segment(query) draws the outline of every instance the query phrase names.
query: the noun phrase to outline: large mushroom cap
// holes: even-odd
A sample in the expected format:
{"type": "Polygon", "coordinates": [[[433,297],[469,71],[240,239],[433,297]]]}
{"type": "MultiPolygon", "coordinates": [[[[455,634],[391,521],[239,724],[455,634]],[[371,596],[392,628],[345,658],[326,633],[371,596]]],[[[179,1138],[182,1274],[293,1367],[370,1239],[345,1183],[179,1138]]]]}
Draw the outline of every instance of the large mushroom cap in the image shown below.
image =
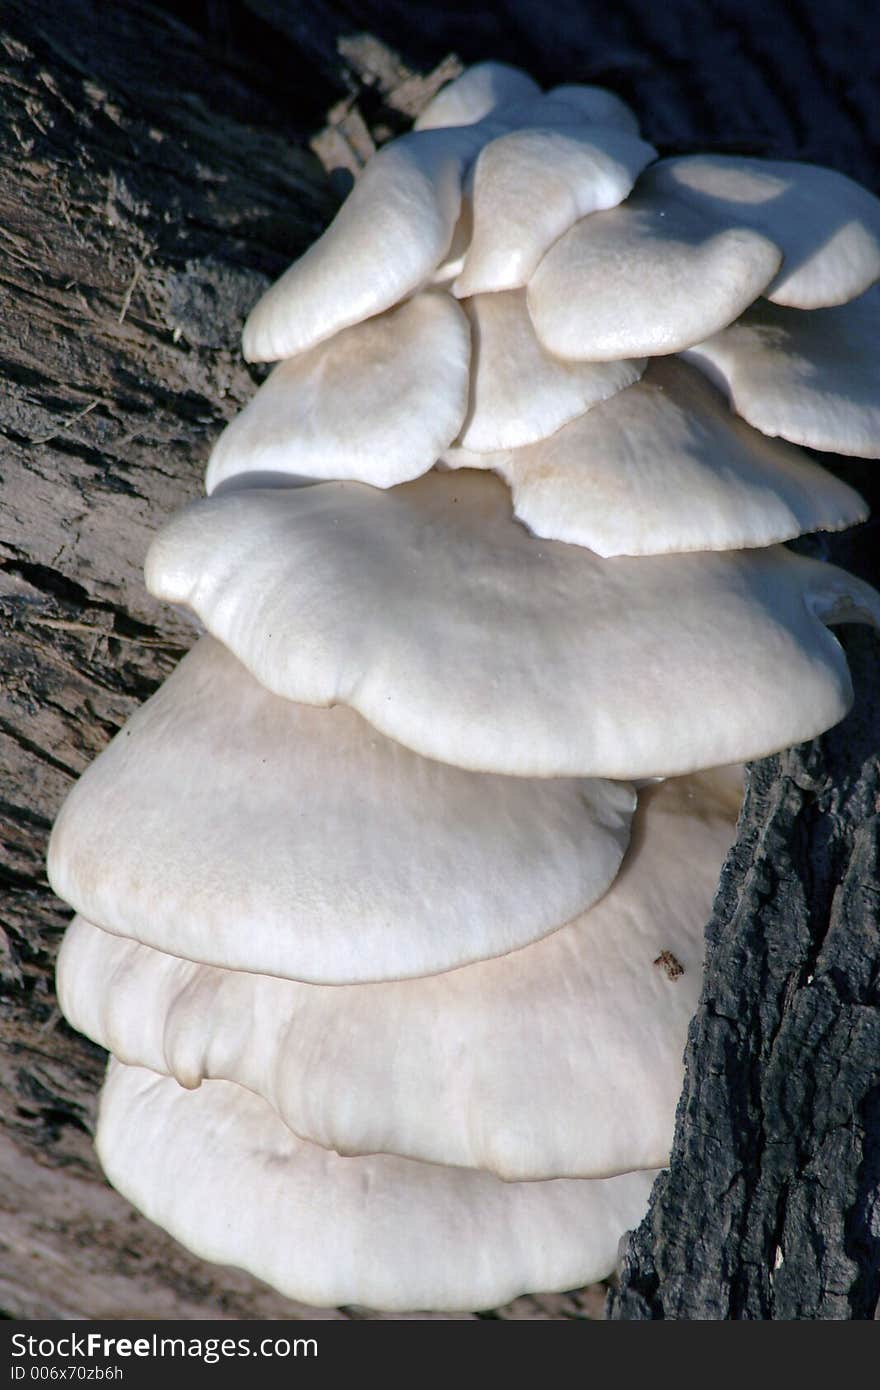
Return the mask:
{"type": "Polygon", "coordinates": [[[229,479],[252,473],[294,475],[312,478],[351,478],[384,488],[425,473],[460,430],[468,403],[470,346],[467,319],[449,295],[425,292],[390,311],[350,327],[315,348],[279,364],[246,407],[223,432],[212,453],[205,482],[208,493],[229,479]]]}
{"type": "Polygon", "coordinates": [[[333,983],[428,974],[521,946],[562,925],[603,893],[615,876],[626,845],[634,802],[633,789],[613,783],[577,781],[530,782],[468,773],[423,759],[381,735],[349,708],[319,709],[282,700],[266,691],[219,643],[204,638],[76,783],[56,822],[49,850],[49,872],[55,890],[94,923],[170,952],[232,968],[333,983]]]}
{"type": "Polygon", "coordinates": [[[808,310],[840,304],[864,292],[880,275],[880,201],[866,189],[836,171],[800,162],[753,159],[722,155],[694,155],[659,162],[651,172],[656,186],[721,222],[734,222],[766,235],[782,249],[784,260],[780,271],[764,293],[777,304],[808,310]]]}
{"type": "Polygon", "coordinates": [[[267,1098],[296,1134],[343,1153],[389,1152],[440,1163],[487,1169],[508,1180],[602,1176],[665,1164],[670,1146],[688,1022],[699,999],[704,932],[724,855],[732,841],[740,794],[714,772],[668,782],[643,790],[624,867],[601,902],[545,940],[506,956],[421,980],[343,987],[307,985],[198,965],[107,934],[79,917],[65,936],[58,966],[59,1000],[69,1022],[127,1063],[170,1074],[191,1088],[207,1077],[234,1080],[267,1098]]]}
{"type": "MultiPolygon", "coordinates": [[[[835,530],[865,520],[869,508],[856,492],[792,446],[767,437],[730,413],[724,398],[695,371],[676,358],[653,359],[644,377],[533,445],[482,455],[453,446],[442,455],[449,466],[493,468],[511,487],[515,513],[535,535],[588,547],[603,556],[657,554],[767,546],[815,530],[835,530]]],[[[479,396],[481,365],[478,361],[471,424],[461,436],[468,442],[474,425],[484,426],[477,438],[507,438],[505,421],[531,421],[532,385],[541,379],[537,368],[527,375],[522,393],[527,405],[518,415],[509,411],[516,390],[512,381],[505,394],[508,412],[499,410],[489,387],[479,396]],[[487,433],[498,413],[498,436],[487,433]]],[[[547,393],[552,407],[564,401],[563,389],[581,385],[552,379],[557,391],[547,393]]],[[[569,364],[592,370],[625,364],[569,364]]],[[[490,303],[508,296],[486,296],[490,303]]]]}
{"type": "Polygon", "coordinates": [[[733,409],[763,433],[784,438],[815,449],[865,457],[880,457],[880,359],[876,348],[880,337],[880,286],[844,305],[810,312],[784,308],[763,300],[754,305],[738,322],[689,350],[686,357],[728,394],[733,409]]]}
{"type": "Polygon", "coordinates": [[[250,361],[276,361],[311,348],[349,326],[389,308],[424,284],[449,251],[461,208],[462,179],[466,167],[489,135],[468,126],[409,134],[382,148],[370,159],[330,226],[260,299],[247,320],[243,336],[243,354],[250,361]]]}
{"type": "Polygon", "coordinates": [[[725,226],[654,187],[650,168],[640,181],[631,197],[619,207],[581,219],[548,251],[528,285],[528,302],[538,336],[549,351],[564,357],[592,360],[673,353],[689,346],[730,323],[764,290],[779,268],[782,257],[777,245],[758,233],[733,224],[725,226]]]}
{"type": "Polygon", "coordinates": [[[461,435],[462,446],[473,451],[493,451],[524,446],[552,434],[570,420],[638,380],[645,366],[644,359],[593,363],[568,361],[551,356],[538,341],[526,305],[524,290],[479,295],[463,302],[472,326],[472,372],[470,405],[461,435]]]}
{"type": "Polygon", "coordinates": [[[155,540],[147,558],[147,585],[156,596],[191,607],[271,691],[315,704],[350,703],[382,731],[429,757],[475,769],[535,777],[578,774],[620,778],[672,775],[756,757],[812,736],[841,719],[850,705],[851,687],[843,652],[817,614],[877,621],[880,599],[867,585],[831,566],[797,557],[781,548],[605,560],[580,547],[533,539],[511,516],[509,491],[487,473],[435,473],[383,493],[354,483],[326,483],[280,493],[254,491],[207,499],[177,516],[155,540]]]}
{"type": "Polygon", "coordinates": [[[207,1082],[197,1091],[182,1090],[173,1080],[111,1061],[101,1100],[96,1143],[109,1180],[146,1215],[203,1258],[244,1267],[290,1297],[319,1306],[356,1304],[393,1311],[428,1309],[455,1311],[497,1306],[527,1290],[565,1290],[608,1275],[615,1265],[620,1236],[642,1218],[655,1174],[633,1173],[602,1181],[568,1180],[510,1184],[488,1174],[385,1156],[346,1159],[296,1138],[264,1100],[226,1081],[207,1082]]]}

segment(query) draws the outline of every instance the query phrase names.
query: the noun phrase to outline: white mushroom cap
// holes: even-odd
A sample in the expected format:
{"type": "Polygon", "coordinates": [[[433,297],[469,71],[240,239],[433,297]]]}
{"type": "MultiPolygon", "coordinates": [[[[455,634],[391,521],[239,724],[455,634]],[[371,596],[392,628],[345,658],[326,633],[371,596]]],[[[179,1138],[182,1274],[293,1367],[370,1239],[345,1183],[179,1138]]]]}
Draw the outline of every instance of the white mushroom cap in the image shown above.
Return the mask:
{"type": "Polygon", "coordinates": [[[471,66],[459,77],[442,88],[415,120],[414,127],[417,131],[466,125],[478,122],[498,107],[514,102],[526,101],[541,94],[539,85],[523,71],[506,63],[488,61],[471,66]]]}
{"type": "Polygon", "coordinates": [[[652,169],[647,171],[626,203],[610,211],[596,213],[576,223],[547,253],[529,284],[528,303],[539,338],[550,351],[564,357],[592,360],[671,353],[685,348],[732,322],[764,289],[779,268],[782,256],[777,246],[759,233],[734,225],[726,227],[653,186],[652,169]]]}
{"type": "Polygon", "coordinates": [[[599,210],[616,207],[629,193],[639,173],[656,155],[656,149],[621,129],[578,122],[572,110],[571,124],[516,130],[491,141],[481,150],[472,173],[473,239],[453,291],[460,297],[519,287],[528,282],[548,248],[581,217],[599,210]]]}
{"type": "MultiPolygon", "coordinates": [[[[637,173],[656,152],[638,139],[638,126],[631,112],[608,93],[590,87],[568,98],[539,97],[502,106],[480,121],[481,147],[514,136],[479,172],[470,162],[463,183],[461,212],[448,253],[427,282],[445,286],[462,274],[473,237],[475,182],[479,173],[479,237],[468,275],[477,273],[477,255],[487,272],[505,261],[522,265],[528,257],[531,272],[553,240],[583,211],[616,204],[609,192],[623,182],[622,170],[634,166],[623,195],[628,192],[637,173]],[[538,198],[529,183],[542,179],[544,193],[538,198]],[[528,210],[541,221],[538,226],[525,214],[528,210]],[[548,159],[556,166],[551,175],[545,166],[548,159]]],[[[459,297],[476,291],[465,287],[464,279],[454,290],[459,297]]],[[[512,279],[514,286],[524,284],[528,275],[512,279]]]]}
{"type": "MultiPolygon", "coordinates": [[[[566,94],[559,98],[541,98],[539,87],[525,74],[505,64],[488,63],[476,66],[441,91],[422,113],[413,132],[386,145],[371,158],[329,228],[264,294],[248,317],[243,334],[243,354],[250,361],[277,361],[307,350],[353,324],[387,310],[425,284],[442,283],[458,273],[470,238],[470,208],[462,206],[463,177],[482,146],[507,130],[536,122],[571,125],[581,113],[616,126],[629,125],[609,94],[566,94]]],[[[620,150],[650,149],[627,135],[602,134],[602,140],[623,142],[620,150]]]]}
{"type": "Polygon", "coordinates": [[[844,717],[852,697],[845,655],[820,620],[878,620],[880,599],[868,585],[830,566],[790,554],[784,548],[606,560],[581,547],[534,539],[511,517],[508,489],[487,473],[433,473],[385,493],[356,483],[328,483],[271,493],[252,491],[206,499],[177,516],[153,543],[147,558],[147,586],[158,597],[193,608],[206,627],[230,647],[266,687],[291,699],[318,704],[351,703],[380,730],[427,756],[474,769],[537,777],[578,774],[624,778],[674,774],[757,757],[814,735],[844,717]]]}
{"type": "MultiPolygon", "coordinates": [[[[723,397],[696,372],[674,357],[653,360],[642,380],[531,446],[481,456],[512,488],[515,513],[535,535],[589,547],[603,557],[767,546],[813,530],[835,530],[865,520],[869,509],[856,492],[792,446],[770,439],[731,415],[723,397]]],[[[443,454],[451,466],[472,467],[480,456],[454,446],[443,454]]],[[[530,389],[538,374],[530,375],[523,394],[530,406],[530,389]]],[[[516,398],[511,388],[507,406],[516,398]]]]}
{"type": "Polygon", "coordinates": [[[172,953],[231,968],[334,983],[426,974],[517,948],[559,927],[604,893],[619,869],[635,801],[632,788],[615,783],[576,781],[530,782],[468,773],[423,759],[380,735],[349,708],[317,709],[279,699],[263,689],[221,645],[203,638],[153,697],[139,709],[72,790],[56,822],[49,850],[49,875],[56,891],[92,922],[172,953]]]}
{"type": "Polygon", "coordinates": [[[567,83],[547,93],[510,103],[493,111],[487,119],[496,124],[499,131],[531,127],[568,127],[574,122],[598,127],[602,126],[640,138],[638,121],[630,108],[612,93],[600,88],[567,83]]]}
{"type": "Polygon", "coordinates": [[[618,1241],[644,1215],[655,1173],[634,1173],[602,1181],[569,1180],[508,1184],[490,1175],[388,1156],[344,1158],[294,1137],[265,1101],[231,1083],[213,1080],[194,1092],[181,1089],[173,1080],[111,1061],[100,1104],[96,1146],[110,1182],[143,1212],[203,1258],[245,1268],[290,1297],[319,1306],[356,1304],[389,1310],[471,1310],[498,1305],[528,1290],[565,1290],[608,1275],[616,1265],[618,1241]]]}
{"type": "Polygon", "coordinates": [[[308,985],[197,965],[108,934],[78,917],[65,936],[58,964],[59,1000],[68,1021],[123,1061],[172,1075],[189,1088],[208,1078],[232,1079],[265,1097],[296,1134],[342,1153],[388,1152],[440,1163],[486,1169],[510,1181],[567,1176],[596,1177],[665,1164],[670,1148],[688,1024],[698,1002],[702,977],[703,937],[723,859],[732,841],[742,788],[732,791],[716,773],[671,780],[642,792],[624,867],[601,902],[549,938],[508,955],[426,979],[346,987],[308,985]]]}
{"type": "Polygon", "coordinates": [[[548,105],[567,105],[576,110],[582,119],[600,125],[612,126],[637,136],[641,133],[638,120],[631,108],[616,94],[604,88],[585,84],[561,84],[551,89],[543,98],[548,105]]]}
{"type": "Polygon", "coordinates": [[[727,394],[733,409],[763,433],[821,450],[866,457],[880,457],[880,287],[875,287],[859,298],[841,306],[804,313],[759,300],[735,325],[692,348],[685,356],[727,394]]]}
{"type": "Polygon", "coordinates": [[[371,158],[328,229],[261,298],[248,317],[243,334],[243,354],[250,361],[274,361],[303,352],[349,326],[392,307],[423,284],[447,255],[461,210],[462,180],[466,167],[490,134],[480,127],[458,127],[454,129],[411,133],[385,146],[371,158]]]}
{"type": "Polygon", "coordinates": [[[476,451],[459,444],[453,443],[444,450],[435,466],[439,471],[468,469],[491,470],[502,476],[512,452],[509,448],[495,451],[476,451]]]}
{"type": "Polygon", "coordinates": [[[447,289],[463,268],[465,256],[471,241],[473,220],[471,201],[465,180],[460,215],[455,227],[451,243],[446,255],[426,282],[426,288],[447,289]]]}
{"type": "Polygon", "coordinates": [[[841,304],[864,292],[880,275],[880,201],[867,190],[837,171],[805,163],[712,155],[697,155],[661,161],[652,171],[655,185],[708,215],[726,223],[733,221],[766,235],[780,247],[785,257],[781,270],[764,294],[778,304],[807,310],[841,304]]]}
{"type": "Polygon", "coordinates": [[[352,478],[384,488],[426,472],[460,429],[468,405],[470,341],[467,319],[449,295],[424,292],[390,311],[348,328],[327,342],[278,365],[247,407],[226,428],[215,446],[207,470],[206,489],[209,494],[221,483],[245,473],[276,473],[316,478],[352,478]]]}
{"type": "Polygon", "coordinates": [[[595,363],[570,362],[551,356],[538,342],[527,308],[523,289],[486,295],[463,301],[472,327],[471,404],[460,440],[467,450],[484,452],[520,447],[553,433],[571,419],[637,381],[645,367],[645,359],[595,363]]]}

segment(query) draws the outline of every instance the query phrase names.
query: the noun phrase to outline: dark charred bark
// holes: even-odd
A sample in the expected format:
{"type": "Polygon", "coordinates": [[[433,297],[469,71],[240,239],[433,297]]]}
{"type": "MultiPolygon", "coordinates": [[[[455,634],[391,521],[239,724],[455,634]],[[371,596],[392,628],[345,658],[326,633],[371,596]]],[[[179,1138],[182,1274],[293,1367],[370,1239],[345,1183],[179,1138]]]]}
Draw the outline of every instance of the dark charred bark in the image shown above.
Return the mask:
{"type": "Polygon", "coordinates": [[[850,633],[847,647],[858,690],[854,713],[822,739],[752,766],[737,843],[724,869],[708,934],[709,952],[702,1000],[691,1026],[671,1168],[655,1184],[650,1214],[631,1240],[609,1312],[615,1318],[738,1319],[873,1319],[880,1297],[880,883],[878,871],[880,693],[876,678],[880,645],[874,634],[850,633]]]}
{"type": "MultiPolygon", "coordinates": [[[[822,161],[877,187],[879,45],[870,41],[873,4],[679,2],[666,6],[513,0],[492,6],[405,0],[169,0],[165,5],[126,0],[7,0],[0,23],[0,448],[0,890],[0,1307],[13,1316],[306,1316],[245,1276],[200,1264],[133,1213],[100,1179],[89,1141],[104,1056],[59,1019],[52,983],[54,956],[69,913],[50,895],[43,866],[47,833],[68,786],[190,645],[190,629],[145,593],[140,567],[152,533],[198,491],[211,441],[253,388],[237,346],[248,305],[329,220],[345,180],[328,181],[314,148],[326,166],[348,167],[405,124],[457,62],[497,56],[523,65],[543,81],[603,81],[631,101],[660,150],[729,150],[822,161]]],[[[727,868],[713,928],[706,996],[692,1033],[675,1160],[628,1258],[614,1316],[870,1317],[877,1300],[880,1164],[875,760],[880,716],[864,677],[856,714],[816,748],[782,756],[754,771],[740,842],[727,868]]],[[[523,1300],[502,1316],[586,1317],[595,1295],[551,1301],[523,1300]]],[[[876,532],[862,527],[841,558],[876,581],[876,532]]],[[[869,469],[850,461],[845,475],[876,497],[869,469]]],[[[864,673],[872,669],[863,641],[852,650],[864,673]]]]}

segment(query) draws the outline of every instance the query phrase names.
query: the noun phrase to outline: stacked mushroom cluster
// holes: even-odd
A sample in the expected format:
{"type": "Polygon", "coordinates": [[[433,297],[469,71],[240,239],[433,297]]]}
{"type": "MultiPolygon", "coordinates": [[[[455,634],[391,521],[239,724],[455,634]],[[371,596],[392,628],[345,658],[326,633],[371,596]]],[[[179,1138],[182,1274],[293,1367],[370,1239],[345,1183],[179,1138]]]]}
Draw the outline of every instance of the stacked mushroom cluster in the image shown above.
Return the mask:
{"type": "Polygon", "coordinates": [[[860,581],[778,544],[807,530],[840,528],[865,518],[861,498],[790,443],[880,455],[875,342],[880,324],[880,203],[838,174],[806,166],[722,157],[658,160],[620,100],[593,87],[562,87],[544,96],[524,73],[489,63],[438,94],[411,132],[373,156],[329,230],[258,303],[244,331],[248,358],[281,362],[214,448],[205,499],[175,518],[151,547],[146,578],[152,593],[192,611],[208,633],[81,779],[57,820],[49,855],[52,884],[79,912],[62,946],[58,985],[67,1018],[112,1051],[97,1140],[109,1178],[144,1211],[205,1257],[246,1266],[297,1299],[393,1309],[489,1307],[522,1291],[568,1288],[607,1274],[669,1151],[687,1022],[698,998],[703,929],[741,795],[740,763],[815,735],[842,718],[852,698],[845,660],[826,623],[880,619],[880,598],[860,581]]]}

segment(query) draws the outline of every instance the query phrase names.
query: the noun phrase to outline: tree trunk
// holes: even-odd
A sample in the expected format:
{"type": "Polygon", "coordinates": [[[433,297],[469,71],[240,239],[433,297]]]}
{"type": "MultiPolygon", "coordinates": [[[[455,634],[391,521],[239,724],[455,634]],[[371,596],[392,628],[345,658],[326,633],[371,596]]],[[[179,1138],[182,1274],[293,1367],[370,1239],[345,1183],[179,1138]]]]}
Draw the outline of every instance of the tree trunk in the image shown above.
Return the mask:
{"type": "Polygon", "coordinates": [[[709,951],[702,1000],[691,1026],[671,1167],[655,1183],[650,1214],[629,1243],[618,1291],[610,1295],[610,1315],[616,1318],[871,1319],[880,1300],[880,878],[878,870],[880,692],[876,684],[880,641],[861,632],[846,643],[858,690],[855,711],[821,739],[753,766],[736,844],[725,866],[708,933],[709,951]]]}
{"type": "MultiPolygon", "coordinates": [[[[43,864],[48,830],[68,787],[192,642],[191,628],[145,593],[140,567],[150,538],[175,510],[198,494],[210,443],[254,389],[237,347],[242,320],[258,293],[324,226],[339,198],[321,163],[345,169],[405,124],[458,62],[498,56],[525,66],[542,81],[603,81],[631,101],[660,151],[723,149],[817,160],[876,184],[870,4],[766,6],[684,0],[658,11],[633,0],[612,7],[569,3],[516,0],[491,8],[420,0],[228,0],[152,5],[131,0],[7,0],[0,25],[0,274],[0,349],[6,386],[0,406],[0,600],[4,675],[0,709],[0,884],[5,891],[0,942],[0,1306],[9,1316],[348,1317],[362,1313],[300,1309],[243,1274],[200,1263],[133,1212],[100,1178],[90,1142],[104,1055],[63,1023],[53,997],[53,959],[69,913],[49,892],[43,864]]],[[[706,992],[692,1029],[674,1162],[629,1253],[614,1317],[870,1317],[877,1300],[880,1224],[880,1050],[877,1046],[876,761],[880,712],[863,690],[858,713],[814,748],[774,758],[754,771],[739,843],[726,869],[712,930],[706,992]]],[[[598,1314],[596,1291],[553,1300],[522,1299],[498,1316],[581,1317],[598,1314]]],[[[876,582],[876,532],[835,543],[833,555],[876,582]]],[[[843,472],[870,496],[869,470],[850,460],[843,472]]],[[[852,648],[866,672],[867,645],[852,648]]]]}

